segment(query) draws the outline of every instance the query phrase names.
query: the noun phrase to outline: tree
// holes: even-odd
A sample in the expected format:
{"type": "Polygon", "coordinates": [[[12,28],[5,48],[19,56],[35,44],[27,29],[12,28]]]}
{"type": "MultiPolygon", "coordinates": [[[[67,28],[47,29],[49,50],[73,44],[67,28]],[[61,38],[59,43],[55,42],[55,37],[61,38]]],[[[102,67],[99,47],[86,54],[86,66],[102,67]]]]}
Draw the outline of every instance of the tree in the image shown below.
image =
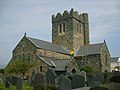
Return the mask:
{"type": "Polygon", "coordinates": [[[15,61],[10,64],[9,63],[9,67],[8,65],[6,72],[7,70],[7,73],[15,73],[17,75],[18,74],[22,74],[23,78],[25,74],[29,69],[30,71],[30,67],[31,68],[37,64],[37,62],[36,61],[32,61],[30,62],[26,60],[27,61],[23,60],[25,61],[22,60],[18,60],[20,61],[15,61]]]}
{"type": "Polygon", "coordinates": [[[80,71],[85,71],[87,73],[91,73],[95,72],[93,67],[92,67],[88,65],[82,67],[81,66],[80,71]]]}

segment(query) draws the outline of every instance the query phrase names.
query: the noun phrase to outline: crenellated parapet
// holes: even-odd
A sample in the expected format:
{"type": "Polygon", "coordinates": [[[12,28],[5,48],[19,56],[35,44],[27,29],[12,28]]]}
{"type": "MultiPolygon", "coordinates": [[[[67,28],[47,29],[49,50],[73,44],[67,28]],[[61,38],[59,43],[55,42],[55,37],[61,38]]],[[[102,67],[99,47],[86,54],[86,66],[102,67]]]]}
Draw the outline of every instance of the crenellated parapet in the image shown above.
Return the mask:
{"type": "Polygon", "coordinates": [[[52,15],[52,23],[61,21],[62,20],[72,18],[79,20],[79,21],[84,23],[84,17],[87,17],[89,15],[86,13],[80,14],[76,11],[73,10],[75,9],[71,9],[69,13],[66,9],[62,14],[60,13],[58,13],[55,15],[56,14],[52,15]]]}

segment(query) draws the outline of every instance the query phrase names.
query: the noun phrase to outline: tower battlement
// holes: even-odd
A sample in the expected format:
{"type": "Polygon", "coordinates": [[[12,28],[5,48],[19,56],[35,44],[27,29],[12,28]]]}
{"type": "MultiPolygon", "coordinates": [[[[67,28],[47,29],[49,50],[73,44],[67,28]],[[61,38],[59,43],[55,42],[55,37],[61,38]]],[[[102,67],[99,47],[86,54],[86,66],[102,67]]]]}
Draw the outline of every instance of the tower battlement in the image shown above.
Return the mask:
{"type": "Polygon", "coordinates": [[[66,9],[62,14],[60,13],[58,13],[55,15],[56,14],[52,15],[52,22],[56,22],[66,19],[70,18],[74,18],[78,20],[83,23],[84,23],[85,17],[89,15],[86,13],[79,14],[76,10],[75,12],[73,8],[68,12],[66,9]]]}

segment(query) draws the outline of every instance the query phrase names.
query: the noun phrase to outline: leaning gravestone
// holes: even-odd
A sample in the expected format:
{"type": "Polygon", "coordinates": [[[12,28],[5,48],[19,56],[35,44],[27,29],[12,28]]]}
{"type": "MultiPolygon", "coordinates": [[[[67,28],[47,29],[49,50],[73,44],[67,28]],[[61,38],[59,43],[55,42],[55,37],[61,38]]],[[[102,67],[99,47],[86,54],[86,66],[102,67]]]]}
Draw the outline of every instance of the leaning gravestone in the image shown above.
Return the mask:
{"type": "Polygon", "coordinates": [[[71,87],[71,80],[64,76],[59,82],[59,85],[58,90],[72,90],[71,87]]]}
{"type": "Polygon", "coordinates": [[[72,78],[72,89],[83,87],[85,86],[85,78],[83,76],[79,75],[74,75],[72,78]]]}
{"type": "Polygon", "coordinates": [[[44,76],[42,74],[38,73],[35,75],[35,79],[34,82],[33,87],[37,89],[39,88],[41,90],[40,88],[44,88],[44,76]]]}
{"type": "Polygon", "coordinates": [[[48,68],[48,70],[46,74],[46,78],[48,83],[54,85],[55,85],[55,80],[57,76],[55,72],[52,68],[48,68]]]}
{"type": "Polygon", "coordinates": [[[22,79],[19,77],[17,77],[16,80],[16,90],[22,90],[22,79]]]}
{"type": "Polygon", "coordinates": [[[86,72],[84,71],[82,71],[78,74],[84,77],[85,79],[85,81],[87,81],[86,74],[86,72]]]}
{"type": "Polygon", "coordinates": [[[9,81],[6,81],[5,84],[5,88],[10,88],[10,86],[11,86],[9,81]]]}
{"type": "Polygon", "coordinates": [[[6,77],[6,81],[9,81],[9,83],[12,83],[12,77],[8,76],[10,77],[6,77]]]}

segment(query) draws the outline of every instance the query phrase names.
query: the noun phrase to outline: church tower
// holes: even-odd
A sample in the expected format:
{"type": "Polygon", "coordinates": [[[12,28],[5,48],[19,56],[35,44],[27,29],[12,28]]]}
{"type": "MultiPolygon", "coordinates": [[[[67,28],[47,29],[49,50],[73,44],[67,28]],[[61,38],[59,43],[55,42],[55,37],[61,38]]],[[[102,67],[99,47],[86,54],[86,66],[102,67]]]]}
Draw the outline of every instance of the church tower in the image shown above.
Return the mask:
{"type": "Polygon", "coordinates": [[[57,13],[57,15],[52,15],[52,43],[57,44],[63,46],[70,51],[72,50],[76,51],[75,50],[81,45],[89,44],[89,30],[88,15],[87,13],[79,14],[76,10],[75,12],[72,8],[70,12],[66,11],[65,10],[63,14],[57,13]]]}

